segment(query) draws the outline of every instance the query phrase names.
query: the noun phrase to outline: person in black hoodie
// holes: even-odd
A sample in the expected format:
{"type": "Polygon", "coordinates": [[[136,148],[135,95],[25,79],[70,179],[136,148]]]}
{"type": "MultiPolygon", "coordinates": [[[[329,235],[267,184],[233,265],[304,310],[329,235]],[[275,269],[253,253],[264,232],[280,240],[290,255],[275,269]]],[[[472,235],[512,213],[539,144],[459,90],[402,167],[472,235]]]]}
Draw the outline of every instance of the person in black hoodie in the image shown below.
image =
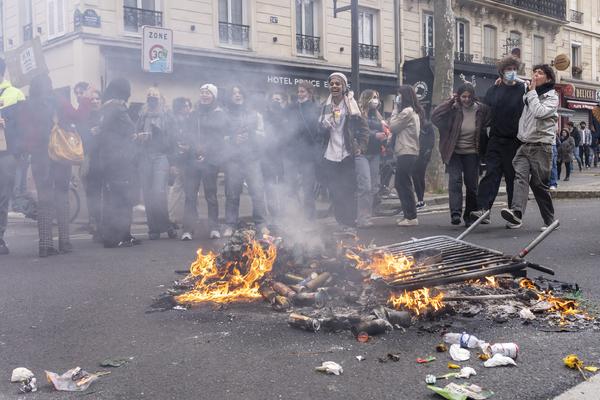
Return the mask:
{"type": "Polygon", "coordinates": [[[316,174],[316,162],[320,155],[318,135],[318,120],[320,111],[318,105],[314,100],[314,87],[309,81],[302,81],[297,88],[297,101],[288,107],[287,112],[290,124],[288,128],[290,135],[286,144],[283,148],[285,153],[284,158],[284,177],[290,199],[295,199],[300,203],[299,189],[302,190],[302,203],[306,218],[312,221],[316,216],[316,198],[315,194],[316,174]]]}
{"type": "Polygon", "coordinates": [[[266,212],[263,181],[260,163],[261,149],[259,145],[259,137],[264,137],[264,123],[261,115],[247,105],[245,93],[241,86],[233,86],[229,93],[228,99],[229,103],[226,112],[226,118],[228,122],[224,136],[225,146],[224,160],[226,177],[225,188],[226,203],[225,210],[226,227],[223,233],[223,237],[230,237],[238,225],[240,201],[244,180],[247,184],[253,207],[253,219],[258,231],[264,234],[269,232],[265,225],[265,218],[266,212]]]}
{"type": "Polygon", "coordinates": [[[147,101],[142,110],[136,126],[138,144],[140,152],[140,165],[141,181],[149,232],[149,239],[155,240],[160,238],[161,233],[166,232],[171,239],[176,237],[175,227],[169,219],[167,197],[169,166],[168,157],[173,150],[172,129],[172,121],[164,104],[164,100],[156,87],[151,87],[147,93],[147,101]]]}
{"type": "Polygon", "coordinates": [[[128,247],[142,243],[131,235],[132,210],[136,195],[133,189],[139,178],[136,167],[135,125],[129,116],[127,104],[131,91],[129,82],[123,78],[118,78],[110,82],[104,93],[104,102],[101,109],[101,117],[98,132],[98,156],[100,161],[102,173],[102,208],[100,230],[105,248],[122,247],[128,247]]]}
{"type": "Polygon", "coordinates": [[[204,197],[207,203],[210,237],[212,239],[220,238],[218,217],[219,211],[217,196],[217,182],[220,158],[223,151],[223,137],[226,127],[225,113],[217,103],[218,89],[214,84],[204,84],[200,89],[200,97],[193,116],[193,127],[183,145],[186,154],[184,164],[184,186],[185,194],[184,217],[182,240],[191,240],[195,223],[197,219],[197,200],[200,183],[203,184],[204,197]]]}
{"type": "MultiPolygon", "coordinates": [[[[519,60],[511,56],[507,56],[498,63],[498,70],[501,82],[489,88],[482,102],[490,108],[491,114],[491,122],[488,141],[481,143],[481,149],[487,167],[485,176],[480,181],[477,193],[477,210],[470,213],[476,220],[487,210],[491,209],[499,189],[502,177],[505,178],[509,209],[512,203],[515,174],[512,162],[520,143],[517,138],[519,120],[524,107],[523,98],[525,91],[524,85],[516,80],[519,66],[519,60]]],[[[489,224],[489,218],[481,222],[489,224]]]]}
{"type": "MultiPolygon", "coordinates": [[[[582,153],[581,148],[582,150],[582,135],[579,129],[575,125],[573,121],[569,121],[567,124],[570,135],[574,140],[575,144],[573,151],[574,158],[576,159],[580,173],[582,170],[582,156],[581,158],[582,153]]],[[[572,165],[571,168],[572,170],[572,165]]]]}

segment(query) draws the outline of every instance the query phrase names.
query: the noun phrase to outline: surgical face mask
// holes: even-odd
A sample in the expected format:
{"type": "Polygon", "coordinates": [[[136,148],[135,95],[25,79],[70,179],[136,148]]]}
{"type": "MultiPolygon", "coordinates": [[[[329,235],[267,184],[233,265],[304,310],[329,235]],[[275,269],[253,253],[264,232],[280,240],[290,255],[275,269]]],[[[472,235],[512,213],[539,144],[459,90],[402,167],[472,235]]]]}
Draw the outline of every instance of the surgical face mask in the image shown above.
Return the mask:
{"type": "Polygon", "coordinates": [[[372,108],[377,108],[379,105],[379,99],[375,98],[374,98],[369,101],[369,106],[372,108]]]}
{"type": "Polygon", "coordinates": [[[517,72],[514,70],[510,71],[506,71],[504,74],[504,79],[506,79],[508,81],[515,81],[517,77],[517,72]]]}
{"type": "Polygon", "coordinates": [[[397,96],[396,94],[395,100],[394,100],[397,105],[401,105],[402,103],[402,97],[399,93],[397,96]]]}

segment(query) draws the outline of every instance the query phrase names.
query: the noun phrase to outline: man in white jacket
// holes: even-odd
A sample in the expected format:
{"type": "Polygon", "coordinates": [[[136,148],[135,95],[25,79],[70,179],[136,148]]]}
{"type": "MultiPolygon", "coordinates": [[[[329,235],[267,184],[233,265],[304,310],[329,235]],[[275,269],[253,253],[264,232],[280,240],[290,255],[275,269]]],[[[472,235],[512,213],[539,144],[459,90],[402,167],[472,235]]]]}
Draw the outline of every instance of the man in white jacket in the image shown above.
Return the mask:
{"type": "Polygon", "coordinates": [[[517,137],[522,143],[513,160],[513,165],[515,172],[514,193],[513,197],[512,208],[505,208],[501,210],[502,217],[509,222],[509,228],[519,228],[527,205],[529,188],[530,186],[540,210],[544,223],[543,230],[554,221],[554,210],[548,184],[550,177],[552,162],[552,145],[555,141],[556,125],[558,118],[557,110],[559,105],[558,95],[554,89],[555,75],[551,67],[546,64],[533,66],[533,76],[523,99],[525,106],[519,122],[519,132],[517,137]]]}

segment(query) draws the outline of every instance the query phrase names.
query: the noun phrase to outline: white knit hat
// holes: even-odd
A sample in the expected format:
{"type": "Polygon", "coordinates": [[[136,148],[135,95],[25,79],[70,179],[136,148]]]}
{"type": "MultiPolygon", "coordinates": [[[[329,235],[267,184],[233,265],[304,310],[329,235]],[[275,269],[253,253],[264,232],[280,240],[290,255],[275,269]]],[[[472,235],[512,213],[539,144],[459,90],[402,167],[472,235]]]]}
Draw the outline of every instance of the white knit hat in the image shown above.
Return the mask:
{"type": "Polygon", "coordinates": [[[218,89],[215,85],[208,83],[206,84],[205,84],[200,88],[201,90],[204,89],[208,90],[213,96],[216,99],[218,96],[218,89]]]}
{"type": "Polygon", "coordinates": [[[337,77],[341,79],[346,87],[348,86],[348,82],[347,78],[343,73],[339,72],[333,72],[333,73],[329,75],[328,80],[329,82],[333,77],[337,77]]]}

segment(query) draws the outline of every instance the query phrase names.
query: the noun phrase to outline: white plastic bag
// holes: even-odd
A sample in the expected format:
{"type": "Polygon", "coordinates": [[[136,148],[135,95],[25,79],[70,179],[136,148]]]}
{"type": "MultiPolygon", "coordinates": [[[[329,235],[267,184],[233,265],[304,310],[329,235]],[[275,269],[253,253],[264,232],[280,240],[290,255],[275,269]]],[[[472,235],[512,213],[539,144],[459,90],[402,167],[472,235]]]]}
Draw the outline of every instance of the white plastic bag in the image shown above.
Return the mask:
{"type": "Polygon", "coordinates": [[[516,366],[517,365],[515,361],[511,358],[498,353],[493,355],[493,357],[484,362],[484,366],[487,367],[494,367],[501,366],[512,365],[516,366]]]}
{"type": "Polygon", "coordinates": [[[461,348],[459,344],[452,344],[449,349],[449,353],[451,357],[454,361],[466,361],[470,359],[470,351],[466,349],[462,348],[461,348]]]}

